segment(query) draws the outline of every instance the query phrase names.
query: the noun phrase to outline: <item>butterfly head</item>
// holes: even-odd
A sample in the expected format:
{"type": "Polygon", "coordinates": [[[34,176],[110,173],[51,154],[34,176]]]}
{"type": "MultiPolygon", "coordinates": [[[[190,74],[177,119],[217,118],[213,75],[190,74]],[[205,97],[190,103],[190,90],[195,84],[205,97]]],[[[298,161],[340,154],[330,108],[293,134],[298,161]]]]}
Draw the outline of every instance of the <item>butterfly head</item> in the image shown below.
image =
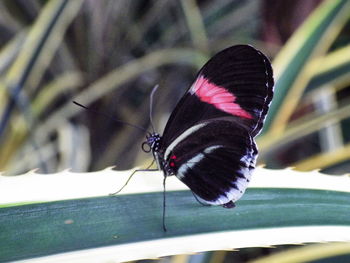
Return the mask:
{"type": "Polygon", "coordinates": [[[146,135],[146,142],[145,140],[142,144],[142,150],[145,152],[150,152],[150,151],[154,152],[158,152],[160,147],[161,136],[157,133],[148,133],[150,134],[146,135]]]}

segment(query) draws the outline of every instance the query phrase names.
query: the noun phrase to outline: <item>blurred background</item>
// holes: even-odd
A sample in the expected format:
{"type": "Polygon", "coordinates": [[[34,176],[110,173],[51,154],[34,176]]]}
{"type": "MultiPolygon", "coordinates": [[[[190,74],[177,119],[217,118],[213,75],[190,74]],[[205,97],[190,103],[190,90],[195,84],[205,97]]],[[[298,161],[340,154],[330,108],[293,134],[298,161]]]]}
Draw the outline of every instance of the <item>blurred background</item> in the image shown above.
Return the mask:
{"type": "MultiPolygon", "coordinates": [[[[172,109],[194,79],[196,72],[211,56],[222,49],[235,44],[249,44],[264,52],[272,61],[275,74],[275,97],[263,132],[257,140],[260,151],[259,163],[271,168],[295,167],[300,170],[308,171],[317,169],[334,174],[345,174],[350,170],[350,0],[215,0],[132,0],[76,0],[72,1],[56,0],[1,0],[0,8],[0,170],[9,175],[21,174],[36,168],[40,173],[51,173],[70,168],[75,172],[96,171],[112,165],[121,170],[149,163],[150,156],[142,152],[140,146],[145,137],[145,132],[85,110],[73,104],[73,100],[116,118],[149,129],[149,96],[153,87],[159,84],[154,103],[154,121],[157,130],[161,133],[172,109]]],[[[254,249],[232,254],[221,258],[240,257],[241,263],[270,251],[270,249],[254,249]]]]}
{"type": "Polygon", "coordinates": [[[149,129],[149,93],[156,84],[160,85],[155,97],[154,114],[156,129],[161,133],[171,111],[194,79],[196,72],[214,53],[231,45],[244,43],[252,45],[261,50],[273,61],[276,83],[276,95],[263,134],[259,137],[260,161],[272,169],[291,166],[302,170],[325,169],[329,172],[343,173],[349,170],[350,111],[347,107],[349,98],[350,26],[348,19],[348,1],[336,1],[332,4],[319,0],[297,1],[260,0],[230,1],[169,1],[138,1],[79,0],[75,1],[3,0],[0,4],[0,70],[1,78],[0,100],[0,170],[12,174],[19,174],[37,168],[43,173],[50,173],[68,168],[74,171],[95,171],[110,166],[124,169],[143,164],[148,155],[141,151],[140,147],[146,132],[122,124],[74,105],[73,100],[121,120],[149,129]],[[323,3],[318,12],[311,15],[323,3]]]}

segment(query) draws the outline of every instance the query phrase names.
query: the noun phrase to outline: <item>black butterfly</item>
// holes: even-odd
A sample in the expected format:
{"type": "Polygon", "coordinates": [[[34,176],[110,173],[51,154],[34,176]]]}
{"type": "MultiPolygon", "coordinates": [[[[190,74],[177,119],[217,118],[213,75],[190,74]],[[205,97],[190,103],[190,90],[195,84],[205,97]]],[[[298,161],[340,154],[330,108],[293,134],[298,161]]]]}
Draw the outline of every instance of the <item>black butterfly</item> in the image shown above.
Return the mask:
{"type": "Polygon", "coordinates": [[[143,145],[143,150],[147,145],[152,152],[159,168],[163,171],[165,177],[174,175],[189,187],[197,199],[203,203],[211,205],[221,205],[227,208],[233,208],[236,202],[244,193],[255,167],[258,151],[254,139],[261,131],[273,94],[274,85],[272,67],[266,56],[259,51],[248,45],[236,45],[219,52],[206,63],[199,72],[195,81],[176,106],[167,123],[162,137],[156,133],[149,134],[143,145]]]}

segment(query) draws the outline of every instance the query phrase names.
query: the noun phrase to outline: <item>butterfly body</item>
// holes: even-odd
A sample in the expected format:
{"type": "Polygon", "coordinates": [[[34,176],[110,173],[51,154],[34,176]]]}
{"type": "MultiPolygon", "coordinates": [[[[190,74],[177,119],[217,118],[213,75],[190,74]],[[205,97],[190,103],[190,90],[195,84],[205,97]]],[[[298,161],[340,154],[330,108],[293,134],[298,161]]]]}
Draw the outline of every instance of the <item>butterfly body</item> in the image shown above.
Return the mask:
{"type": "Polygon", "coordinates": [[[258,151],[254,139],[261,129],[273,95],[273,84],[272,69],[269,61],[261,52],[248,45],[239,45],[225,49],[217,54],[207,62],[199,72],[195,81],[179,102],[172,113],[166,126],[162,137],[158,134],[149,134],[145,143],[149,146],[157,163],[158,168],[163,171],[165,177],[174,175],[189,187],[199,201],[211,205],[220,205],[227,208],[233,208],[234,204],[243,194],[250,180],[255,167],[258,151]]]}

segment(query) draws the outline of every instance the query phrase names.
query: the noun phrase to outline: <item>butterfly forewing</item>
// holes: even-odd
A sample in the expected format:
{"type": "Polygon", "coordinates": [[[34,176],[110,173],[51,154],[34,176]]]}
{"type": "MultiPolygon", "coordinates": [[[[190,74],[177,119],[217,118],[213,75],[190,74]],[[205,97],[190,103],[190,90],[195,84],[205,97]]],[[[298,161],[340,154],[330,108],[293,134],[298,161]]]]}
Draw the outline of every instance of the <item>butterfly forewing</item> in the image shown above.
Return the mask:
{"type": "Polygon", "coordinates": [[[272,69],[269,60],[259,51],[250,46],[244,45],[238,45],[226,49],[218,53],[207,62],[198,73],[196,80],[179,102],[170,117],[163,134],[163,148],[167,147],[171,142],[185,130],[190,127],[203,120],[225,116],[237,116],[241,118],[241,121],[247,123],[250,127],[252,136],[257,135],[260,131],[273,95],[273,82],[272,69]]]}

